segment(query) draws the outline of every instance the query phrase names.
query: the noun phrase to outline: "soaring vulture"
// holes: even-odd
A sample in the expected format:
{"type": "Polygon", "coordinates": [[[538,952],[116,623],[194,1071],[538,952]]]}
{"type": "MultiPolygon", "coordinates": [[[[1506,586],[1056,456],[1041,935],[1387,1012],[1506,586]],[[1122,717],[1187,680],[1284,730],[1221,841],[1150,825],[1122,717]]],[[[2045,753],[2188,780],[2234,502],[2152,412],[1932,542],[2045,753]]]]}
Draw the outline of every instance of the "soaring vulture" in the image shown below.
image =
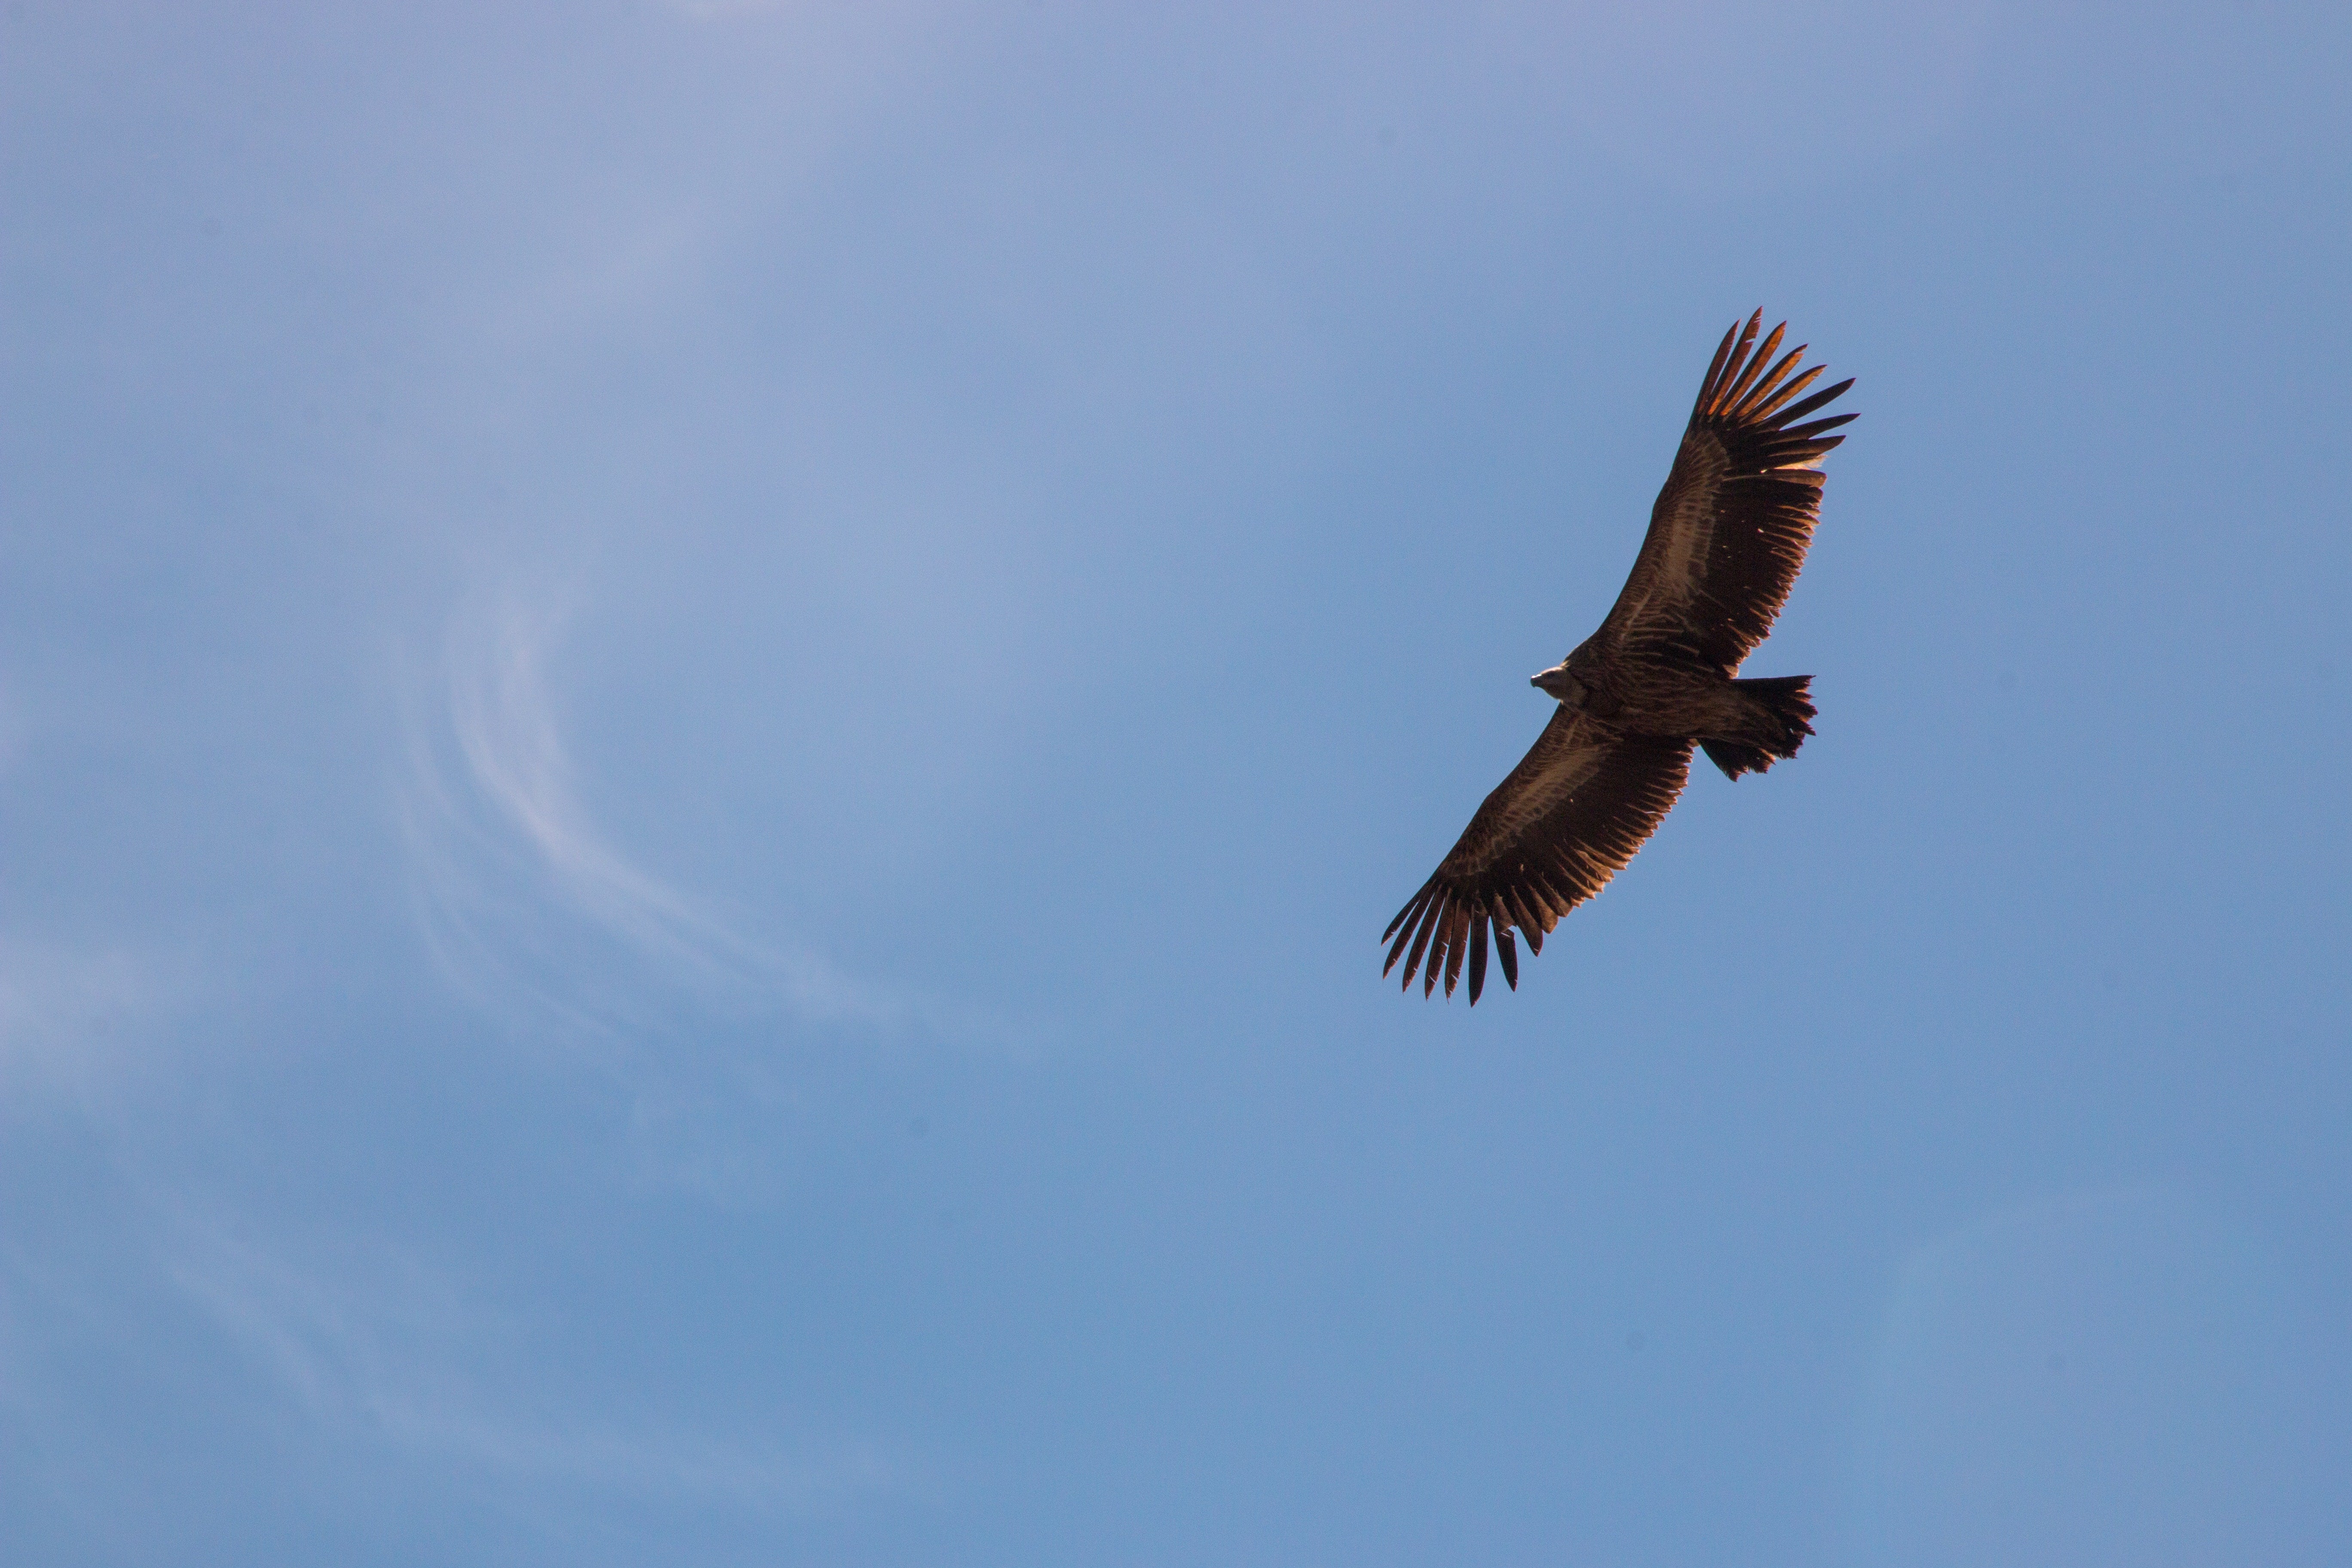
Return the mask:
{"type": "Polygon", "coordinates": [[[1731,779],[1796,753],[1816,711],[1808,696],[1809,677],[1734,679],[1742,660],[1768,634],[1800,570],[1819,512],[1822,458],[1845,437],[1829,433],[1854,415],[1804,420],[1852,386],[1851,379],[1801,398],[1822,367],[1791,375],[1804,344],[1776,360],[1786,323],[1757,342],[1761,311],[1727,331],[1715,353],[1628,582],[1601,627],[1558,665],[1530,679],[1559,704],[1534,747],[1478,809],[1456,845],[1390,925],[1385,975],[1403,958],[1405,987],[1419,972],[1428,996],[1441,979],[1450,997],[1467,961],[1470,1003],[1483,992],[1490,934],[1507,982],[1517,988],[1516,929],[1536,952],[1564,913],[1600,890],[1657,827],[1683,788],[1695,743],[1731,779]]]}

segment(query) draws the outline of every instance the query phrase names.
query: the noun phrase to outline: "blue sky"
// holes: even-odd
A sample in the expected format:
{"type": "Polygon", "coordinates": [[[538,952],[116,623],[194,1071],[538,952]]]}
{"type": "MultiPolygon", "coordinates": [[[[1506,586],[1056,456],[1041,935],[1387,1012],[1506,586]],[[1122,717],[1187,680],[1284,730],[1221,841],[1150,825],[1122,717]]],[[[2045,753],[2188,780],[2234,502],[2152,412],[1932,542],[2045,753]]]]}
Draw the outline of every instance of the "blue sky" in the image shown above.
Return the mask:
{"type": "Polygon", "coordinates": [[[1064,4],[134,7],[14,0],[0,16],[5,362],[0,510],[0,1556],[47,1563],[2318,1564],[2352,1553],[2352,995],[2346,727],[2352,25],[2328,6],[1082,7],[1064,4]],[[1380,983],[1378,935],[1545,718],[1525,679],[1584,637],[1615,595],[1716,336],[1759,304],[1857,386],[1811,563],[1751,674],[1814,674],[1820,731],[1796,763],[1732,785],[1706,769],[1630,870],[1475,1012],[1380,983]]]}

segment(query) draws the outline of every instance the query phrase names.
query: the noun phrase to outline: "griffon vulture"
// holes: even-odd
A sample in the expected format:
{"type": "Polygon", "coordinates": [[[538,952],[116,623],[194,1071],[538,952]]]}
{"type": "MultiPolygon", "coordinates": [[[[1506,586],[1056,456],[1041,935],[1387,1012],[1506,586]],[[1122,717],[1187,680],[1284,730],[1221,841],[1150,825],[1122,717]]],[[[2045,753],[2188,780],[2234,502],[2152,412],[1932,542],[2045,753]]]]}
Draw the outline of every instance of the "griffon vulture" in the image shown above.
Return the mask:
{"type": "Polygon", "coordinates": [[[1483,992],[1490,934],[1507,982],[1517,988],[1516,930],[1536,952],[1561,917],[1603,887],[1654,830],[1683,789],[1694,744],[1732,779],[1796,754],[1815,714],[1805,677],[1735,679],[1742,660],[1768,634],[1800,570],[1819,512],[1822,457],[1844,438],[1829,433],[1854,415],[1804,420],[1853,385],[1851,379],[1801,398],[1822,367],[1791,375],[1804,345],[1775,361],[1786,324],[1757,342],[1761,311],[1727,331],[1715,354],[1627,584],[1599,630],[1530,683],[1557,700],[1555,713],[1529,752],[1484,802],[1452,850],[1390,925],[1385,975],[1403,958],[1405,986],[1420,972],[1427,996],[1442,978],[1450,997],[1467,961],[1470,1003],[1483,992]]]}

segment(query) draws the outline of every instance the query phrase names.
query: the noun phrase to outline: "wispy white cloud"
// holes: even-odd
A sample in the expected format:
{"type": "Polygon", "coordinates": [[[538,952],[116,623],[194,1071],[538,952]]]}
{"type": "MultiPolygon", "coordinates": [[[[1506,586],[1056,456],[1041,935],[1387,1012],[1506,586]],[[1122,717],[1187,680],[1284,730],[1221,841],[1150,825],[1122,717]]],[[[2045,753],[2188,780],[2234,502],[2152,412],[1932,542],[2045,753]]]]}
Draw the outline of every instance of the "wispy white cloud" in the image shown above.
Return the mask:
{"type": "Polygon", "coordinates": [[[901,1480],[900,1469],[877,1445],[787,1443],[763,1438],[722,1438],[686,1430],[631,1428],[595,1423],[563,1428],[519,1423],[482,1410],[389,1396],[378,1390],[370,1405],[387,1438],[514,1476],[580,1482],[689,1503],[720,1502],[761,1511],[812,1512],[840,1505],[857,1495],[893,1489],[901,1480]]]}
{"type": "Polygon", "coordinates": [[[549,658],[581,605],[576,587],[530,598],[509,593],[457,617],[446,640],[436,690],[410,704],[405,817],[436,949],[478,995],[520,986],[572,1021],[619,1027],[681,1000],[726,1016],[750,1016],[779,1007],[805,1021],[891,1026],[919,1021],[911,1005],[850,978],[819,954],[750,936],[708,906],[640,867],[608,840],[583,803],[548,683],[549,658]],[[636,985],[614,984],[616,955],[637,966],[636,985]]]}
{"type": "Polygon", "coordinates": [[[484,1309],[449,1275],[390,1247],[340,1247],[327,1266],[298,1262],[234,1224],[183,1207],[166,1213],[163,1266],[173,1284],[268,1376],[306,1421],[333,1438],[377,1443],[410,1456],[492,1476],[507,1486],[572,1483],[642,1500],[789,1513],[818,1511],[902,1485],[908,1471],[880,1446],[866,1440],[711,1430],[582,1412],[524,1415],[482,1388],[467,1366],[483,1359],[509,1366],[524,1327],[509,1315],[484,1309]]]}
{"type": "MultiPolygon", "coordinates": [[[[646,977],[730,1012],[780,1001],[808,1018],[894,1023],[898,1008],[816,957],[752,940],[608,844],[579,797],[571,760],[548,689],[548,658],[580,605],[575,587],[530,601],[508,594],[449,626],[433,710],[409,709],[409,775],[405,815],[437,949],[480,985],[483,970],[567,969],[557,949],[589,930],[646,965],[646,977]]],[[[612,988],[597,984],[557,1005],[566,1014],[614,1012],[612,988]]],[[[612,953],[576,952],[572,967],[612,960],[612,953]]]]}

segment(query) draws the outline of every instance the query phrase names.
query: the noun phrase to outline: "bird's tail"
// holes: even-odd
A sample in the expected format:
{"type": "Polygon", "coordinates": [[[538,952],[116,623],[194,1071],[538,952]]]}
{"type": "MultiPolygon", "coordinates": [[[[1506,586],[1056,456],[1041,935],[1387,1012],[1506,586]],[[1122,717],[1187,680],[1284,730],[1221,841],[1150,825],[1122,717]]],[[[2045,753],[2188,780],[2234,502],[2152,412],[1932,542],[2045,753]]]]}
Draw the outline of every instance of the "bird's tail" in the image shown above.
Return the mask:
{"type": "Polygon", "coordinates": [[[1739,738],[1707,738],[1700,742],[1706,753],[1727,777],[1735,779],[1746,771],[1764,772],[1778,759],[1795,756],[1804,738],[1813,733],[1810,721],[1817,715],[1809,695],[1810,676],[1736,679],[1729,683],[1755,724],[1749,733],[1739,738]]]}

